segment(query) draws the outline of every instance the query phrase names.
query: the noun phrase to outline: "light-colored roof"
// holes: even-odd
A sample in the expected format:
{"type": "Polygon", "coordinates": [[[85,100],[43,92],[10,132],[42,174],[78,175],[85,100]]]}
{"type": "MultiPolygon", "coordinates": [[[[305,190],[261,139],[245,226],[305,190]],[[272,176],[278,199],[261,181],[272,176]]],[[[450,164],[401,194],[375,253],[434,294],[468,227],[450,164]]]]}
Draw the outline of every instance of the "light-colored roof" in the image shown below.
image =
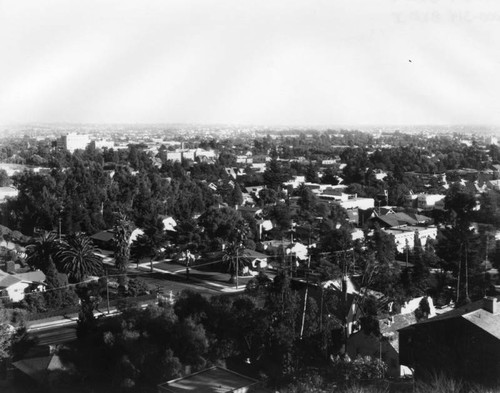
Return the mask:
{"type": "Polygon", "coordinates": [[[483,309],[479,309],[470,313],[462,315],[462,319],[463,318],[469,321],[483,330],[489,333],[498,339],[500,339],[500,313],[493,314],[483,309]]]}
{"type": "Polygon", "coordinates": [[[166,382],[166,383],[159,385],[159,391],[177,393],[224,393],[251,386],[257,384],[257,380],[250,378],[226,369],[219,367],[214,367],[209,369],[192,374],[185,377],[166,382]]]}
{"type": "Polygon", "coordinates": [[[0,278],[0,288],[7,288],[14,284],[15,284],[22,281],[22,280],[13,275],[7,274],[5,275],[1,275],[0,278]]]}
{"type": "MultiPolygon", "coordinates": [[[[415,325],[411,325],[417,327],[421,325],[457,318],[462,318],[472,323],[483,330],[489,333],[498,339],[500,339],[500,313],[493,314],[483,309],[483,299],[482,299],[463,306],[420,322],[415,325]]],[[[406,328],[400,329],[405,331],[406,328]]]]}
{"type": "Polygon", "coordinates": [[[44,282],[46,278],[45,274],[41,271],[39,270],[35,270],[37,271],[32,271],[24,273],[19,273],[15,274],[15,276],[23,281],[36,282],[44,282]]]}

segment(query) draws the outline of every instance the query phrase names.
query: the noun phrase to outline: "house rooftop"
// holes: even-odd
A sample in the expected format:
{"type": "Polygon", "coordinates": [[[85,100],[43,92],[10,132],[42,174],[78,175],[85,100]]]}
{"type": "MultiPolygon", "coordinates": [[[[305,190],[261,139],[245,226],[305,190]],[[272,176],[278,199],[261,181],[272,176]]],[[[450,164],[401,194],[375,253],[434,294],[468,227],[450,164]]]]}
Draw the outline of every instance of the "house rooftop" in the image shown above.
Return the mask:
{"type": "Polygon", "coordinates": [[[0,273],[0,288],[6,288],[18,282],[21,282],[22,280],[14,275],[9,274],[2,271],[0,273]]]}
{"type": "Polygon", "coordinates": [[[34,271],[32,271],[24,273],[17,273],[15,276],[23,281],[36,282],[44,282],[46,278],[46,276],[42,271],[38,270],[34,271]]]}
{"type": "Polygon", "coordinates": [[[106,230],[99,232],[89,237],[92,239],[104,242],[107,242],[113,240],[114,236],[114,232],[111,230],[106,230]]]}
{"type": "Polygon", "coordinates": [[[487,299],[496,300],[496,307],[499,307],[498,301],[500,297],[495,297],[491,298],[486,298],[470,303],[466,305],[442,314],[436,316],[420,322],[416,324],[400,330],[405,330],[417,326],[457,318],[463,318],[499,339],[500,339],[500,313],[498,308],[496,312],[492,312],[485,309],[485,302],[487,299]]]}
{"type": "Polygon", "coordinates": [[[500,340],[500,315],[498,312],[494,314],[482,308],[467,314],[464,314],[462,317],[500,340]]]}
{"type": "Polygon", "coordinates": [[[213,367],[184,377],[169,381],[158,386],[158,392],[184,393],[221,393],[232,392],[243,388],[247,388],[258,383],[258,381],[221,367],[213,367]]]}

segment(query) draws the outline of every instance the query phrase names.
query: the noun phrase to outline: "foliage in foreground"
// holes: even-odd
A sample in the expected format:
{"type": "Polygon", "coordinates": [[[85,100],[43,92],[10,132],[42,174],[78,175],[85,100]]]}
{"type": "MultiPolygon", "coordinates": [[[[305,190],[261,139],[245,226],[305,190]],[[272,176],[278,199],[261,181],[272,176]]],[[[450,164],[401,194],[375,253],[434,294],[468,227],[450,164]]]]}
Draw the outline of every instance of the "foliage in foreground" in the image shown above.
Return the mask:
{"type": "Polygon", "coordinates": [[[281,393],[325,393],[329,392],[348,393],[389,393],[393,392],[404,393],[488,393],[498,392],[498,388],[490,388],[451,379],[441,375],[435,375],[431,381],[414,383],[410,380],[397,382],[382,380],[347,381],[343,384],[331,381],[329,378],[321,376],[315,373],[310,374],[298,379],[281,390],[281,393]]]}
{"type": "Polygon", "coordinates": [[[441,375],[435,375],[431,381],[427,382],[419,382],[413,383],[409,380],[405,382],[391,382],[383,380],[347,381],[343,384],[334,382],[315,373],[310,374],[298,379],[281,390],[281,393],[325,393],[329,392],[348,393],[389,393],[391,392],[406,393],[490,393],[499,392],[498,388],[485,387],[451,379],[441,375]]]}

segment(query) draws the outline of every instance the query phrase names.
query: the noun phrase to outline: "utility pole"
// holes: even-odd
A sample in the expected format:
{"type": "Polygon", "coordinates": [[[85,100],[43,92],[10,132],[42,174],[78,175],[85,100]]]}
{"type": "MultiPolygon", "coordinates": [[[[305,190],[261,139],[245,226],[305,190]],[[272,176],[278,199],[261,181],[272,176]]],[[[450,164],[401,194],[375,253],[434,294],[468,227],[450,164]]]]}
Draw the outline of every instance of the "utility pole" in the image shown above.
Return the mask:
{"type": "Polygon", "coordinates": [[[462,249],[462,245],[460,246],[459,261],[459,269],[457,281],[457,291],[456,298],[456,302],[457,304],[459,300],[460,288],[460,283],[461,267],[462,249]]]}
{"type": "Polygon", "coordinates": [[[304,303],[302,316],[301,329],[300,334],[300,338],[302,341],[304,327],[305,323],[305,318],[307,305],[308,295],[309,279],[308,281],[309,276],[310,260],[310,253],[308,256],[308,261],[306,275],[306,286],[304,298],[304,303]]]}
{"type": "Polygon", "coordinates": [[[238,282],[239,264],[239,247],[237,247],[236,252],[236,289],[238,289],[238,282]]]}
{"type": "Polygon", "coordinates": [[[58,225],[59,238],[59,242],[61,242],[62,236],[62,215],[64,208],[64,207],[61,202],[61,204],[59,208],[58,225]]]}
{"type": "Polygon", "coordinates": [[[405,249],[406,253],[406,267],[408,270],[409,256],[409,248],[408,239],[406,239],[406,245],[405,249]]]}
{"type": "Polygon", "coordinates": [[[465,249],[465,299],[468,303],[469,300],[468,291],[468,250],[467,244],[466,242],[465,249]]]}
{"type": "Polygon", "coordinates": [[[108,275],[108,271],[106,267],[106,290],[107,308],[107,312],[109,315],[110,311],[109,294],[109,288],[108,275]]]}

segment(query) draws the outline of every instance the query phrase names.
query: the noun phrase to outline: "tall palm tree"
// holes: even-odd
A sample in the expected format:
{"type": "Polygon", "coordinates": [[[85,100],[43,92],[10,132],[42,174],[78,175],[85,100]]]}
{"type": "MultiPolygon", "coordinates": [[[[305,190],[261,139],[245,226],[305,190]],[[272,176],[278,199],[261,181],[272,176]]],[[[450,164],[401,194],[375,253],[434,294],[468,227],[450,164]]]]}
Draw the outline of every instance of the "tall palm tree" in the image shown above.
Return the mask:
{"type": "Polygon", "coordinates": [[[222,261],[227,264],[228,269],[227,270],[230,274],[229,283],[235,283],[235,277],[237,269],[239,270],[238,262],[239,262],[237,258],[239,258],[241,248],[238,243],[230,243],[224,248],[224,253],[222,257],[222,261]]]}
{"type": "Polygon", "coordinates": [[[39,269],[46,273],[49,267],[51,258],[54,259],[57,252],[57,247],[56,234],[53,232],[48,232],[44,231],[34,242],[27,246],[26,251],[27,254],[26,263],[30,266],[35,269],[39,269]]]}
{"type": "Polygon", "coordinates": [[[130,257],[130,238],[132,231],[132,223],[128,219],[123,213],[119,213],[116,219],[114,227],[114,246],[115,264],[118,269],[122,272],[126,273],[130,257]]]}
{"type": "Polygon", "coordinates": [[[102,258],[95,254],[95,249],[91,240],[86,236],[82,234],[74,234],[66,237],[60,244],[56,255],[59,269],[62,272],[67,274],[70,282],[79,282],[87,276],[90,275],[98,275],[102,273],[102,258]]]}

